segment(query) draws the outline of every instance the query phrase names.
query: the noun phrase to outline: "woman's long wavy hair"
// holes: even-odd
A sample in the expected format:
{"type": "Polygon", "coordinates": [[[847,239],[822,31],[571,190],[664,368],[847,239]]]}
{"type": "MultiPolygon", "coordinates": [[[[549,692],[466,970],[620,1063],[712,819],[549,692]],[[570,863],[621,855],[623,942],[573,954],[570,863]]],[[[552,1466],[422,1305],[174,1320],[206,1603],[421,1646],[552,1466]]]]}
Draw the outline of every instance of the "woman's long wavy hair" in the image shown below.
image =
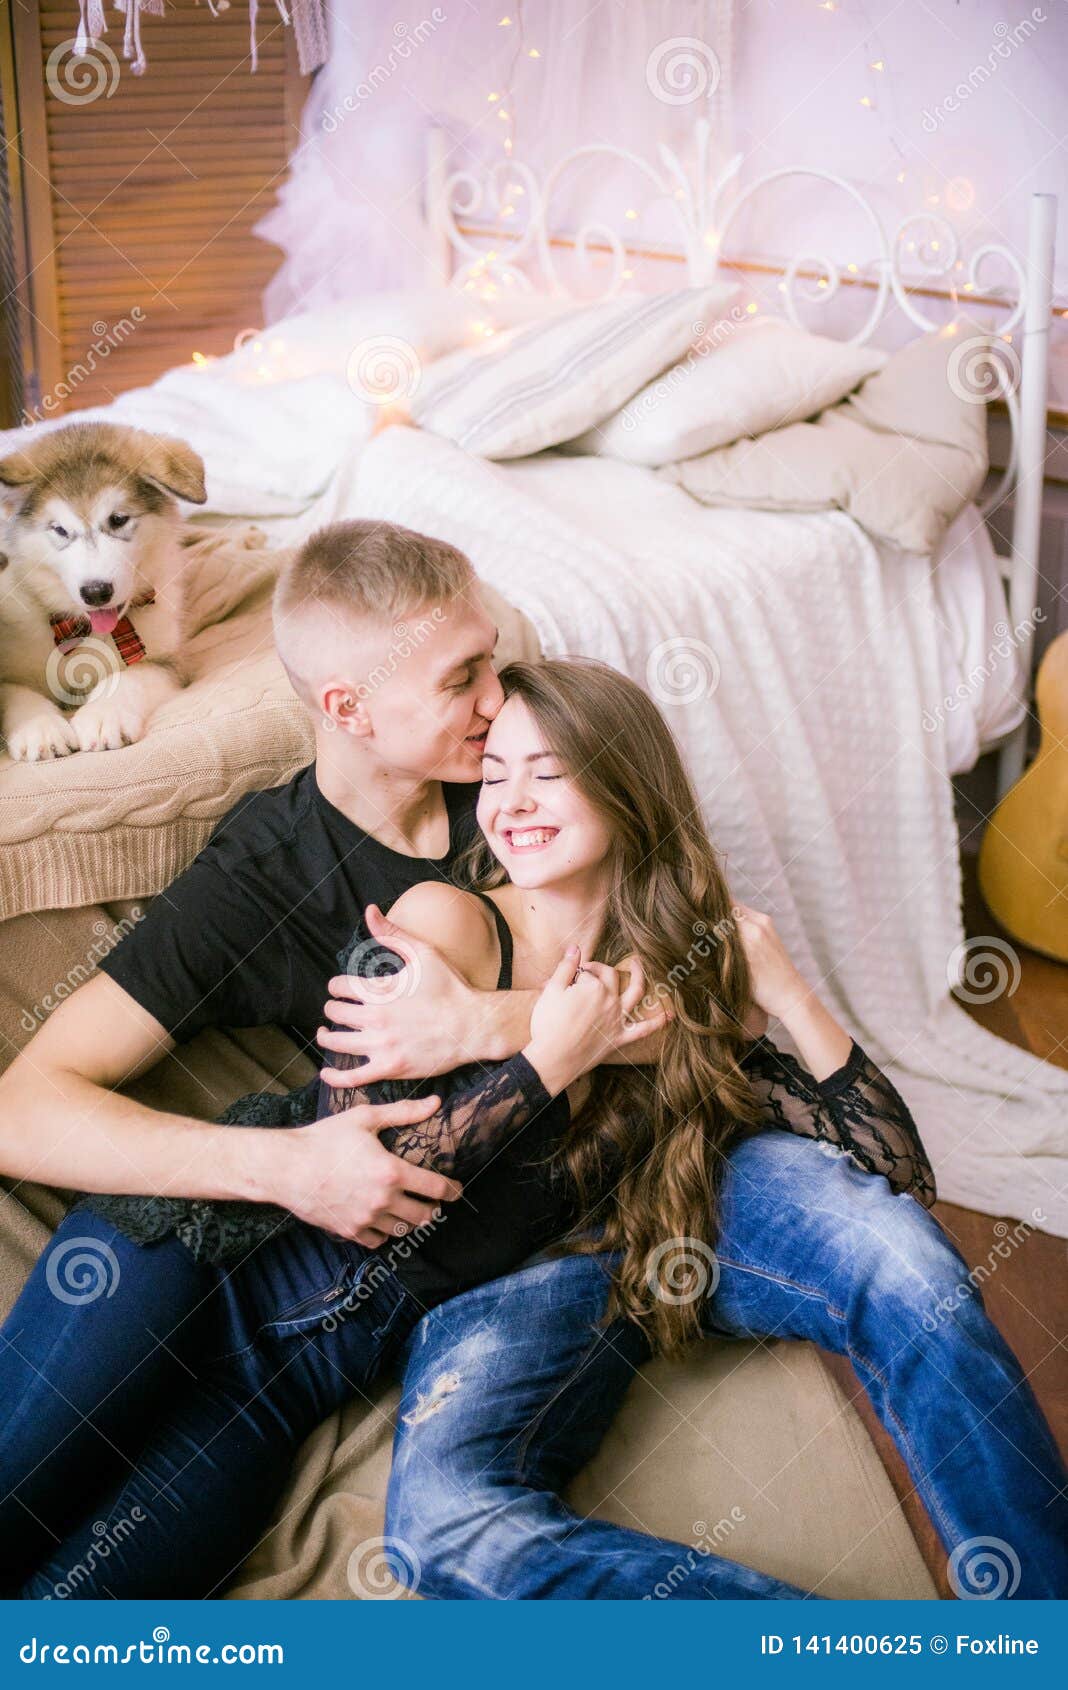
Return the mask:
{"type": "MultiPolygon", "coordinates": [[[[568,1250],[621,1252],[608,1312],[639,1323],[658,1352],[676,1355],[701,1333],[701,1307],[714,1288],[719,1179],[725,1151],[757,1114],[753,1093],[739,1063],[750,996],[749,972],[723,873],[700,817],[697,799],[667,724],[649,697],[630,679],[594,659],[509,664],[499,675],[507,697],[521,697],[575,785],[605,822],[611,838],[610,895],[596,959],[616,966],[631,954],[640,958],[649,997],[672,1008],[657,1066],[603,1066],[591,1076],[591,1095],[575,1119],[558,1155],[578,1191],[584,1228],[604,1226],[600,1239],[575,1233],[566,1243],[568,1250]]],[[[481,835],[466,860],[471,883],[486,890],[505,883],[507,876],[481,835]]]]}

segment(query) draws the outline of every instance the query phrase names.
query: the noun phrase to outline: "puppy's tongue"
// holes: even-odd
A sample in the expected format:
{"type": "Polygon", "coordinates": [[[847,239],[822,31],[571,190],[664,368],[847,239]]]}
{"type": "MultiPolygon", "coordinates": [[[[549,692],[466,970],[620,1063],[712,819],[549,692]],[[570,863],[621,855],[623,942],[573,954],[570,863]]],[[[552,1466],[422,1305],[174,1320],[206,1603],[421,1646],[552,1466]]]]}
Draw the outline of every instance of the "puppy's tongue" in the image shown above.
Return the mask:
{"type": "Polygon", "coordinates": [[[91,610],[87,613],[93,633],[104,635],[110,635],[116,626],[119,619],[118,611],[112,607],[107,609],[91,610]]]}

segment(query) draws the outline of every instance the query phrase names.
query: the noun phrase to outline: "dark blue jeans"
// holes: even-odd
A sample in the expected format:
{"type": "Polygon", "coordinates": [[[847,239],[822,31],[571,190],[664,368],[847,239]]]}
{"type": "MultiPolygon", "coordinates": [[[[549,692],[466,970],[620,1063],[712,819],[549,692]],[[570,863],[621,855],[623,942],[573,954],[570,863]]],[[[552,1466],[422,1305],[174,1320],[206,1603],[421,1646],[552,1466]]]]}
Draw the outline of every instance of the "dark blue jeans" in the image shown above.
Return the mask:
{"type": "MultiPolygon", "coordinates": [[[[31,1596],[219,1596],[267,1526],[301,1440],[335,1407],[408,1360],[386,1517],[395,1567],[427,1597],[644,1597],[665,1586],[676,1599],[805,1597],[805,1592],[711,1554],[681,1583],[673,1576],[686,1547],[574,1514],[558,1494],[596,1450],[645,1351],[634,1328],[600,1325],[608,1285],[605,1261],[581,1256],[540,1263],[439,1306],[412,1328],[418,1310],[395,1280],[372,1286],[369,1252],[300,1226],[279,1235],[233,1273],[200,1267],[174,1242],[139,1248],[82,1209],[66,1217],[0,1333],[0,1570],[8,1594],[31,1596]],[[80,1237],[89,1255],[115,1252],[97,1296],[79,1294],[67,1246],[80,1237]]],[[[923,1206],[814,1142],[771,1129],[738,1144],[728,1158],[709,1332],[724,1338],[769,1334],[811,1340],[850,1357],[907,1464],[965,1591],[994,1575],[1005,1598],[1068,1596],[1068,1474],[1020,1366],[991,1323],[961,1256],[923,1206]]]]}
{"type": "Polygon", "coordinates": [[[423,1312],[374,1253],[299,1224],[284,1230],[235,1269],[199,1265],[175,1238],[140,1247],[84,1206],[67,1214],[33,1271],[0,1334],[0,1595],[47,1598],[219,1597],[265,1529],[301,1443],[328,1414],[395,1368],[396,1353],[423,1312]]]}

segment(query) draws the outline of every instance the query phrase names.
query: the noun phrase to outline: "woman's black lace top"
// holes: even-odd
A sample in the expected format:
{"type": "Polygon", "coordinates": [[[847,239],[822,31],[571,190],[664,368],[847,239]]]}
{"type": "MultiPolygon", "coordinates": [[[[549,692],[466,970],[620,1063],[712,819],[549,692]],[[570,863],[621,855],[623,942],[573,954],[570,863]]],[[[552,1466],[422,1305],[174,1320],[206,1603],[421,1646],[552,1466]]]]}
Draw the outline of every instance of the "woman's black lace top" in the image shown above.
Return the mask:
{"type": "Polygon", "coordinates": [[[742,1064],[763,1106],[762,1127],[774,1127],[836,1145],[868,1172],[885,1175],[894,1193],[910,1192],[928,1209],[937,1197],[934,1175],[908,1107],[888,1078],[872,1061],[854,1039],[845,1064],[826,1079],[818,1082],[793,1056],[781,1050],[765,1037],[755,1040],[746,1053],[742,1064]]]}
{"type": "MultiPolygon", "coordinates": [[[[360,1102],[378,1103],[434,1093],[442,1099],[438,1111],[424,1123],[384,1130],[380,1141],[396,1154],[458,1178],[465,1191],[437,1223],[380,1248],[395,1270],[427,1306],[465,1287],[505,1272],[567,1231],[576,1220],[559,1165],[548,1166],[571,1117],[565,1096],[550,1099],[533,1067],[521,1054],[500,1065],[466,1064],[446,1076],[423,1081],[385,1081],[366,1088],[330,1088],[316,1079],[288,1094],[254,1093],[235,1101],[218,1120],[223,1124],[296,1128],[360,1102]]],[[[761,1037],[746,1050],[742,1064],[764,1108],[758,1129],[777,1128],[834,1145],[870,1173],[885,1175],[894,1192],[910,1192],[927,1208],[936,1200],[935,1179],[909,1110],[892,1084],[855,1041],[843,1067],[819,1082],[794,1058],[761,1037]]],[[[85,1194],[82,1199],[137,1242],[147,1243],[173,1232],[198,1260],[223,1261],[239,1257],[293,1221],[291,1213],[273,1205],[231,1200],[85,1194]]],[[[371,946],[362,927],[337,958],[342,971],[378,977],[401,965],[393,953],[371,946]]],[[[510,983],[501,920],[495,911],[502,942],[501,990],[510,983]]],[[[358,1068],[362,1059],[334,1056],[332,1066],[358,1068]]]]}

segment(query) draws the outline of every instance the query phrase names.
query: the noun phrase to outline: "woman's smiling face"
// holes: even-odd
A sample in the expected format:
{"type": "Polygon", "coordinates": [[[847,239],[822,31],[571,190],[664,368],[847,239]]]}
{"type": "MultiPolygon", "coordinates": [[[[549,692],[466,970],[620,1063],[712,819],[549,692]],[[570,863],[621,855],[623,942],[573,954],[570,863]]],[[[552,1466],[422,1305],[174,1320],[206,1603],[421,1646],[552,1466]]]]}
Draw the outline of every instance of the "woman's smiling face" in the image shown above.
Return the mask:
{"type": "Polygon", "coordinates": [[[527,888],[548,885],[605,864],[611,845],[609,829],[553,751],[522,697],[508,697],[491,724],[483,757],[483,783],[477,807],[478,822],[492,850],[513,883],[527,888]]]}

